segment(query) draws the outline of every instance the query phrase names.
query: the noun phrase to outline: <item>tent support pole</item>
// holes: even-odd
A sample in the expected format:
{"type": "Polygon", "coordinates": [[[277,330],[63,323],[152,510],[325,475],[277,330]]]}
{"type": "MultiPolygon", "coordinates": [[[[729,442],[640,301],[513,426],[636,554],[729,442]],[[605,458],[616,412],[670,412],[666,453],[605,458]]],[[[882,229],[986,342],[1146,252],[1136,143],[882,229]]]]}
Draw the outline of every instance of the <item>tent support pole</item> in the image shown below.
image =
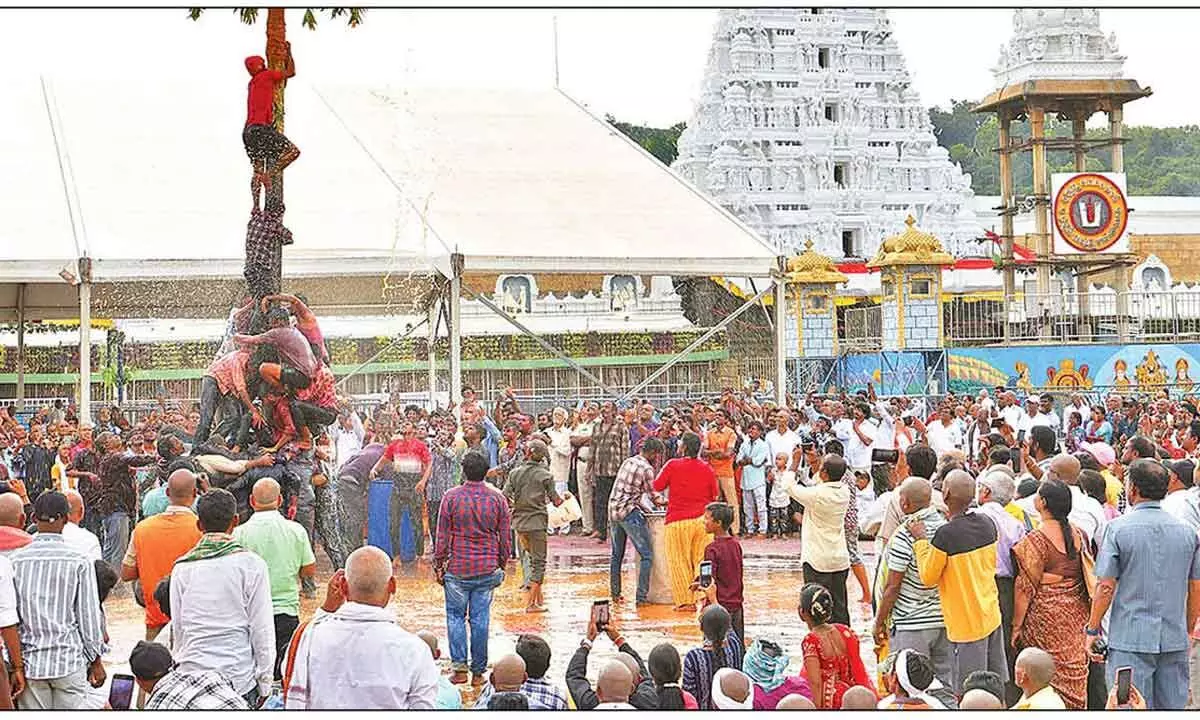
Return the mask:
{"type": "Polygon", "coordinates": [[[90,310],[91,286],[89,279],[84,279],[79,286],[80,319],[79,332],[79,400],[78,415],[80,423],[92,422],[91,405],[91,376],[90,359],[91,341],[90,334],[91,314],[90,310]]]}
{"type": "Polygon", "coordinates": [[[428,367],[429,409],[432,413],[436,408],[437,374],[435,345],[437,338],[437,329],[440,305],[440,298],[436,298],[431,301],[428,310],[428,367]]]}
{"type": "Polygon", "coordinates": [[[26,285],[22,284],[18,286],[17,303],[17,321],[16,340],[17,344],[16,355],[16,409],[20,411],[24,410],[25,399],[25,303],[26,285]]]}
{"type": "Polygon", "coordinates": [[[463,255],[456,254],[451,256],[452,269],[447,300],[449,304],[449,320],[448,324],[449,350],[450,403],[457,408],[462,396],[461,350],[461,306],[463,255]]]}
{"type": "Polygon", "coordinates": [[[774,286],[774,306],[775,310],[774,333],[775,375],[775,400],[778,407],[786,407],[787,391],[786,383],[787,375],[785,345],[786,341],[785,330],[788,317],[787,310],[786,282],[781,278],[776,278],[774,286]]]}
{"type": "Polygon", "coordinates": [[[620,392],[608,386],[596,376],[566,354],[543,339],[496,305],[490,300],[476,293],[469,288],[463,287],[463,291],[472,299],[478,301],[494,313],[504,319],[524,334],[532,339],[557,358],[567,364],[614,398],[622,398],[620,392]]]}
{"type": "Polygon", "coordinates": [[[619,398],[624,401],[638,394],[669,369],[683,360],[704,343],[723,329],[748,309],[756,304],[769,292],[773,289],[777,282],[759,292],[698,338],[686,348],[632,389],[619,398]]]}

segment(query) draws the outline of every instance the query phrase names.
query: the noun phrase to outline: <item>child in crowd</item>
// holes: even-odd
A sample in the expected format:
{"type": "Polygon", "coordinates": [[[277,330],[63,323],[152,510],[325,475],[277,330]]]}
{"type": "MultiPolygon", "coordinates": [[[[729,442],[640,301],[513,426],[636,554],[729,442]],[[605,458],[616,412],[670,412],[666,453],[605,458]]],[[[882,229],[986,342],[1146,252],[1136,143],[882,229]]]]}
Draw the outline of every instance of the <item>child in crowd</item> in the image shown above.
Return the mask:
{"type": "Polygon", "coordinates": [[[743,585],[743,554],[739,541],[731,534],[734,512],[732,505],[715,501],[706,507],[704,518],[706,531],[715,537],[705,550],[704,561],[712,563],[712,583],[706,587],[700,587],[699,580],[692,587],[706,593],[706,605],[714,602],[727,610],[730,616],[732,627],[740,642],[744,642],[743,585]]]}
{"type": "Polygon", "coordinates": [[[767,536],[781,538],[791,535],[790,508],[791,499],[787,489],[796,483],[795,473],[789,469],[791,457],[786,453],[781,452],[776,455],[774,468],[772,470],[772,485],[768,503],[768,527],[767,536]]]}

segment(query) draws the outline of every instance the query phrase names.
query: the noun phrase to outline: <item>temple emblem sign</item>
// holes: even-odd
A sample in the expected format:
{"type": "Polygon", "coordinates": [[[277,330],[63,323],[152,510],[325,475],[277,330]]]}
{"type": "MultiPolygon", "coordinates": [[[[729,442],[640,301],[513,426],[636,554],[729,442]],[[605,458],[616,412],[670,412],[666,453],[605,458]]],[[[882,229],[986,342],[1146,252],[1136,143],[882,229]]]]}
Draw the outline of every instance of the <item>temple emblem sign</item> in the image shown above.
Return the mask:
{"type": "Polygon", "coordinates": [[[1111,173],[1082,173],[1078,174],[1057,174],[1053,175],[1054,195],[1053,213],[1055,228],[1055,254],[1110,253],[1129,252],[1127,233],[1128,211],[1124,190],[1124,175],[1111,173]]]}

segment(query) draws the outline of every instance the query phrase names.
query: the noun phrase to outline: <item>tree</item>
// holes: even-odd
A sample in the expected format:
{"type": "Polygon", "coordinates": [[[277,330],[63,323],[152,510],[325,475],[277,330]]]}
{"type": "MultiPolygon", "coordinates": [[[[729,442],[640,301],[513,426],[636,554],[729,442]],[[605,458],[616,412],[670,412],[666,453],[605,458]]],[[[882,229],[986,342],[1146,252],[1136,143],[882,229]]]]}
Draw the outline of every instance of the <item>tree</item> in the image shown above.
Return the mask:
{"type": "Polygon", "coordinates": [[[679,136],[686,127],[686,123],[677,123],[669,128],[663,129],[634,125],[616,120],[612,115],[606,115],[605,119],[622,133],[639,144],[648,152],[665,164],[670,165],[678,155],[677,144],[679,136]]]}

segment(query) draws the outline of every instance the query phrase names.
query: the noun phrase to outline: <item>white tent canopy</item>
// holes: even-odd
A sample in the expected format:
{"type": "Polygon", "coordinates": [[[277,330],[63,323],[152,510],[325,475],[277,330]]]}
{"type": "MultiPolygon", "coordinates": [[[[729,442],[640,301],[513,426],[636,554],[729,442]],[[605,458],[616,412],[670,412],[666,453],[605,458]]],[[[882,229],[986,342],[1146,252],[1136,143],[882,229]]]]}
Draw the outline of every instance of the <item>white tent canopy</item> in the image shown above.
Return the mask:
{"type": "MultiPolygon", "coordinates": [[[[310,86],[298,78],[287,87],[287,132],[303,153],[286,175],[287,224],[296,240],[284,252],[285,287],[307,293],[318,313],[353,315],[400,311],[436,272],[451,278],[457,300],[460,272],[591,273],[752,276],[770,275],[780,265],[774,251],[755,234],[601,119],[556,90],[381,89],[310,86]]],[[[218,317],[242,295],[242,251],[250,207],[249,170],[240,139],[245,103],[244,85],[230,86],[159,63],[131,75],[80,71],[58,77],[10,76],[0,110],[0,321],[86,317],[92,308],[109,317],[218,317]],[[78,275],[80,257],[92,262],[91,282],[78,293],[59,276],[65,268],[78,275]]]]}
{"type": "MultiPolygon", "coordinates": [[[[733,216],[714,205],[614,129],[558,91],[314,88],[297,79],[288,85],[287,132],[303,153],[286,175],[287,224],[297,241],[284,250],[284,277],[306,278],[450,273],[450,255],[462,254],[466,272],[575,272],[704,275],[766,274],[776,266],[775,252],[733,216]]],[[[12,285],[47,283],[60,292],[25,300],[31,317],[54,317],[54,304],[75,305],[58,275],[82,256],[91,257],[98,297],[103,283],[187,283],[195,278],[239,281],[246,222],[249,214],[248,165],[239,138],[245,103],[243,87],[217,87],[203,77],[89,77],[85,71],[65,77],[15,77],[0,108],[0,121],[7,130],[0,139],[0,275],[0,308],[14,307],[12,285]]],[[[113,314],[152,316],[155,310],[134,297],[112,305],[113,314]]]]}

